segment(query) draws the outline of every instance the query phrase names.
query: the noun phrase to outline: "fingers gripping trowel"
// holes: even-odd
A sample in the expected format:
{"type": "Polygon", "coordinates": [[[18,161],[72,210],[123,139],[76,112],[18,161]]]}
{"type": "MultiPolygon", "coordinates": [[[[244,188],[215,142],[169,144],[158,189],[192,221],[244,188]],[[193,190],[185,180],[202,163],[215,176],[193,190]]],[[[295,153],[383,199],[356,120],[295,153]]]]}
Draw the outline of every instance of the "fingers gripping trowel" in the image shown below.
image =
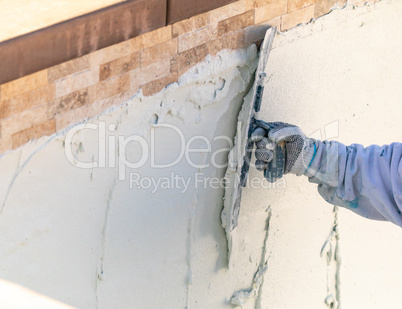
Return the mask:
{"type": "MultiPolygon", "coordinates": [[[[272,27],[266,32],[265,37],[260,49],[260,54],[258,66],[256,71],[254,84],[251,90],[246,96],[241,110],[239,114],[237,126],[237,133],[235,139],[235,145],[229,154],[229,162],[227,171],[225,177],[228,183],[225,189],[224,206],[222,213],[222,224],[225,229],[228,241],[229,260],[233,248],[232,233],[238,223],[238,219],[240,207],[242,188],[246,186],[247,180],[254,144],[250,137],[252,132],[258,125],[269,131],[266,123],[258,120],[258,113],[260,109],[267,76],[266,66],[276,31],[276,27],[272,27]]],[[[282,177],[285,164],[285,150],[284,145],[275,145],[273,160],[268,165],[268,169],[265,170],[264,176],[269,182],[273,182],[278,178],[282,177]]]]}

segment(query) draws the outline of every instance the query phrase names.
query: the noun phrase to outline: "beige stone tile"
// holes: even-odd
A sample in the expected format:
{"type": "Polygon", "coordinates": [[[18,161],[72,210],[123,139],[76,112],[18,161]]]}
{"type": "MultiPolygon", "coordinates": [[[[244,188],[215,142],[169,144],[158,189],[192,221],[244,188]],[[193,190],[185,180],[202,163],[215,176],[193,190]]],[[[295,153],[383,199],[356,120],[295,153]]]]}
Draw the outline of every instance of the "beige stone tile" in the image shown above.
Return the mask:
{"type": "MultiPolygon", "coordinates": [[[[252,0],[250,1],[254,1],[256,9],[257,8],[258,8],[274,4],[274,3],[278,1],[274,0],[252,0]]],[[[288,1],[292,1],[294,0],[290,0],[288,1]]],[[[295,0],[297,1],[299,0],[295,0]]]]}
{"type": "Polygon", "coordinates": [[[10,137],[8,138],[1,138],[0,141],[0,155],[3,154],[8,151],[12,149],[12,138],[10,137]]]}
{"type": "Polygon", "coordinates": [[[94,102],[92,105],[92,112],[95,116],[100,114],[106,110],[112,107],[114,107],[122,104],[129,100],[138,90],[138,87],[135,89],[130,88],[128,91],[122,92],[108,98],[94,102]]]}
{"type": "Polygon", "coordinates": [[[214,41],[207,43],[208,53],[210,54],[214,54],[224,49],[230,49],[228,50],[244,48],[245,46],[245,30],[243,29],[238,31],[237,31],[224,36],[214,41]]]}
{"type": "Polygon", "coordinates": [[[121,57],[129,55],[132,51],[131,44],[131,40],[128,40],[102,49],[89,54],[90,67],[92,68],[111,61],[121,57]]]}
{"type": "Polygon", "coordinates": [[[259,24],[267,21],[287,13],[287,0],[268,0],[270,1],[266,1],[264,6],[260,6],[255,9],[255,24],[259,24]]]}
{"type": "Polygon", "coordinates": [[[207,43],[185,51],[181,53],[180,53],[171,59],[171,72],[177,72],[181,70],[181,69],[195,64],[205,59],[205,58],[208,54],[209,53],[207,43]]]}
{"type": "Polygon", "coordinates": [[[307,7],[316,3],[318,1],[316,0],[291,0],[293,1],[288,1],[288,13],[307,7]]]}
{"type": "Polygon", "coordinates": [[[6,118],[18,113],[31,109],[38,106],[46,104],[54,100],[55,92],[55,84],[51,84],[43,87],[37,88],[27,92],[14,96],[9,99],[0,101],[0,114],[2,118],[6,118]]]}
{"type": "Polygon", "coordinates": [[[73,124],[79,122],[79,120],[76,120],[75,117],[75,111],[73,110],[71,110],[61,114],[57,114],[54,119],[55,119],[56,125],[56,132],[58,132],[63,129],[67,127],[71,124],[73,124]]]}
{"type": "Polygon", "coordinates": [[[65,96],[78,90],[86,88],[94,85],[99,82],[99,67],[93,67],[89,70],[83,71],[67,77],[56,81],[56,90],[55,97],[58,98],[65,96]]]}
{"type": "Polygon", "coordinates": [[[128,72],[126,74],[106,80],[101,82],[89,88],[90,104],[97,101],[110,97],[122,92],[129,90],[130,86],[130,77],[128,72]]]}
{"type": "Polygon", "coordinates": [[[171,39],[172,37],[172,33],[171,26],[169,25],[141,35],[141,49],[144,49],[167,41],[171,39]]]}
{"type": "Polygon", "coordinates": [[[88,70],[90,65],[89,60],[89,55],[85,55],[85,56],[80,57],[55,66],[48,69],[48,82],[51,83],[57,80],[81,71],[88,70]]]}
{"type": "Polygon", "coordinates": [[[326,14],[326,13],[330,12],[332,7],[337,3],[337,0],[319,0],[318,2],[317,0],[314,10],[314,18],[316,18],[316,19],[321,16],[326,14]]]}
{"type": "Polygon", "coordinates": [[[213,24],[186,34],[178,37],[178,51],[179,53],[184,51],[195,47],[201,45],[217,38],[217,32],[218,28],[216,24],[213,24]]]}
{"type": "Polygon", "coordinates": [[[46,136],[50,135],[56,132],[56,128],[55,121],[53,118],[42,123],[35,125],[34,126],[19,132],[15,133],[12,137],[12,148],[14,149],[24,144],[30,140],[40,138],[38,137],[46,136]]]}
{"type": "Polygon", "coordinates": [[[246,7],[251,5],[246,5],[246,0],[240,0],[224,6],[211,11],[210,12],[210,22],[211,24],[220,22],[221,21],[232,17],[243,13],[247,11],[246,7]]]}
{"type": "Polygon", "coordinates": [[[140,69],[137,69],[130,72],[130,79],[131,89],[147,83],[153,80],[158,79],[162,77],[170,74],[170,59],[162,59],[162,60],[151,64],[147,66],[140,69]]]}
{"type": "Polygon", "coordinates": [[[281,25],[281,31],[284,31],[290,29],[299,24],[304,23],[308,23],[314,16],[314,5],[286,14],[282,16],[281,25]]]}
{"type": "Polygon", "coordinates": [[[177,38],[176,38],[166,42],[147,48],[142,51],[141,52],[141,65],[142,67],[146,67],[151,64],[155,62],[158,62],[162,60],[168,60],[173,56],[177,54],[177,38]]]}
{"type": "Polygon", "coordinates": [[[255,11],[251,10],[244,13],[219,22],[218,25],[218,37],[222,36],[231,32],[238,30],[243,29],[254,24],[254,12],[255,11]]]}
{"type": "Polygon", "coordinates": [[[277,27],[278,31],[280,29],[281,25],[281,21],[282,17],[281,16],[277,16],[279,17],[276,17],[272,19],[265,22],[264,23],[273,27],[277,27]]]}
{"type": "Polygon", "coordinates": [[[7,83],[1,85],[1,100],[5,100],[22,93],[30,91],[34,89],[39,88],[44,86],[48,84],[47,77],[47,69],[42,71],[38,72],[7,83]]]}
{"type": "Polygon", "coordinates": [[[176,37],[193,31],[203,27],[208,26],[207,25],[209,21],[209,12],[208,12],[201,14],[197,15],[185,20],[176,23],[172,25],[172,37],[176,37]]]}
{"type": "Polygon", "coordinates": [[[31,127],[37,124],[42,123],[48,120],[47,113],[47,105],[43,105],[14,115],[1,121],[1,130],[2,138],[11,137],[13,134],[31,127]]]}
{"type": "Polygon", "coordinates": [[[64,113],[70,110],[78,108],[89,103],[89,94],[88,87],[74,92],[62,97],[56,99],[52,102],[48,104],[48,118],[52,118],[59,114],[64,113]]]}
{"type": "Polygon", "coordinates": [[[142,37],[140,36],[138,36],[133,38],[128,41],[130,45],[130,53],[134,53],[140,51],[142,49],[142,45],[141,40],[142,42],[142,37]]]}
{"type": "Polygon", "coordinates": [[[257,0],[245,0],[245,11],[251,10],[257,7],[257,0]]]}
{"type": "Polygon", "coordinates": [[[100,75],[99,79],[102,81],[115,76],[121,75],[135,69],[140,66],[140,52],[136,52],[136,53],[126,56],[117,59],[107,63],[100,65],[100,75]]]}
{"type": "Polygon", "coordinates": [[[178,74],[177,73],[173,73],[169,75],[157,80],[152,81],[146,84],[141,87],[143,92],[144,96],[150,96],[159,92],[165,87],[168,85],[177,81],[178,74]]]}

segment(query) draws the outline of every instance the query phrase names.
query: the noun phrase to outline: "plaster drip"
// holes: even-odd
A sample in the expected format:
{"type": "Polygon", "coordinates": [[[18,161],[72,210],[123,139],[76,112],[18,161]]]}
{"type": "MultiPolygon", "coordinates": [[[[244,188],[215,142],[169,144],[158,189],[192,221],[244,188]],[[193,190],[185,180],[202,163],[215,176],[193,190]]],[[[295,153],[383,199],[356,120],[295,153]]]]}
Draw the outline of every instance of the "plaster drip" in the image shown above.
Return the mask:
{"type": "Polygon", "coordinates": [[[325,303],[329,308],[334,309],[341,309],[340,294],[340,272],[341,258],[339,250],[339,239],[338,216],[338,207],[334,205],[333,211],[334,215],[334,219],[332,228],[327,238],[322,247],[320,254],[321,257],[326,256],[327,264],[327,295],[325,299],[325,303]]]}
{"type": "Polygon", "coordinates": [[[195,216],[196,208],[198,201],[198,191],[197,189],[195,198],[191,212],[188,225],[187,249],[187,264],[188,270],[187,268],[186,289],[186,307],[184,308],[189,308],[189,301],[190,287],[192,284],[193,277],[192,268],[193,246],[193,227],[195,216]]]}
{"type": "MultiPolygon", "coordinates": [[[[0,217],[3,212],[10,193],[16,180],[25,167],[36,154],[42,150],[54,139],[59,135],[55,134],[50,137],[42,144],[35,149],[27,158],[23,163],[21,166],[19,163],[19,167],[17,167],[16,171],[13,176],[13,177],[10,182],[5,195],[2,205],[0,209],[0,217]]],[[[22,147],[20,151],[20,156],[23,149],[22,147]]]]}
{"type": "Polygon", "coordinates": [[[111,187],[109,191],[107,202],[104,219],[104,222],[101,234],[102,241],[101,246],[101,253],[97,270],[95,285],[96,307],[97,309],[99,304],[98,286],[99,282],[103,280],[104,270],[104,262],[107,245],[107,236],[109,229],[109,225],[111,210],[112,200],[113,200],[116,187],[117,183],[117,178],[115,178],[112,183],[111,187]]]}
{"type": "Polygon", "coordinates": [[[242,306],[251,298],[256,298],[255,309],[261,309],[261,298],[262,288],[264,280],[264,275],[268,268],[267,244],[269,235],[269,230],[272,213],[270,206],[267,210],[268,214],[266,221],[265,236],[262,251],[260,263],[257,271],[254,276],[251,287],[246,290],[241,290],[234,293],[231,299],[231,302],[233,305],[242,306]]]}

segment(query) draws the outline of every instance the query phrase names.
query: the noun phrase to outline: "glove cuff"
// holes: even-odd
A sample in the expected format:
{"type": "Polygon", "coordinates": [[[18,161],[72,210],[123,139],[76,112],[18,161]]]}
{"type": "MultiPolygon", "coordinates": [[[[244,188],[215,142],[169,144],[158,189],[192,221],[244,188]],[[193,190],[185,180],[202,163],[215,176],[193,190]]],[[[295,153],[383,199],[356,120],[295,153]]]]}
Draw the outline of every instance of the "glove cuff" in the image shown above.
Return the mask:
{"type": "Polygon", "coordinates": [[[315,140],[310,138],[306,138],[304,142],[303,148],[289,172],[290,173],[295,174],[298,176],[305,174],[310,167],[311,163],[314,158],[316,151],[316,149],[315,140]]]}

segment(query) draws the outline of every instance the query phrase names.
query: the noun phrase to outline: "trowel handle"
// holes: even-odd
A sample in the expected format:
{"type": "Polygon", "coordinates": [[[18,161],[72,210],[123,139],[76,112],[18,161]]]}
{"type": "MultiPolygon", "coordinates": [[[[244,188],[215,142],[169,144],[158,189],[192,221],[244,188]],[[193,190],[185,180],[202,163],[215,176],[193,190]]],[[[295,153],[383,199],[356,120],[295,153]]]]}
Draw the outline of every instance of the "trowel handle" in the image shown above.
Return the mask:
{"type": "Polygon", "coordinates": [[[284,171],[285,167],[286,153],[286,147],[285,142],[275,143],[275,148],[273,151],[273,157],[272,161],[268,163],[268,167],[264,172],[264,176],[268,181],[268,182],[272,183],[274,182],[283,176],[284,171]]]}

